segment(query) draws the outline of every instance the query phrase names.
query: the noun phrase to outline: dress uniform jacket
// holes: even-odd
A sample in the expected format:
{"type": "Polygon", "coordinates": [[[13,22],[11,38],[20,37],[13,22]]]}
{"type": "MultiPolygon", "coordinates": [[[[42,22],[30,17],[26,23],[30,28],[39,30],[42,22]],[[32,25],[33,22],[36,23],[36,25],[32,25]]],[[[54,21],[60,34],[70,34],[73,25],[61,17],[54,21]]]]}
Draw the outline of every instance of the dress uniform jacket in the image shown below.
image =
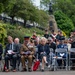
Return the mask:
{"type": "Polygon", "coordinates": [[[32,66],[32,62],[35,51],[34,47],[30,48],[29,47],[24,45],[25,44],[22,44],[20,52],[21,56],[21,60],[23,69],[27,69],[26,68],[25,60],[28,60],[28,70],[30,70],[32,66]],[[29,51],[30,51],[30,53],[26,55],[27,54],[21,54],[26,52],[29,51]]]}

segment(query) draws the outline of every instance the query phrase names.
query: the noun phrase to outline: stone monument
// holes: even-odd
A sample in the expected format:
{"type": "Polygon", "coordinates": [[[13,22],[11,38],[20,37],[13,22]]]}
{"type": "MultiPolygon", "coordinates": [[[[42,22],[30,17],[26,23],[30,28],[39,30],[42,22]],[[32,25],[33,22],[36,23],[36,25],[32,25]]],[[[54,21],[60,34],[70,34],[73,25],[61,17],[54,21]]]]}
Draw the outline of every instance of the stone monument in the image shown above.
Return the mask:
{"type": "Polygon", "coordinates": [[[54,30],[56,33],[58,31],[57,24],[55,18],[53,14],[52,3],[50,3],[49,6],[49,29],[50,31],[54,30]]]}

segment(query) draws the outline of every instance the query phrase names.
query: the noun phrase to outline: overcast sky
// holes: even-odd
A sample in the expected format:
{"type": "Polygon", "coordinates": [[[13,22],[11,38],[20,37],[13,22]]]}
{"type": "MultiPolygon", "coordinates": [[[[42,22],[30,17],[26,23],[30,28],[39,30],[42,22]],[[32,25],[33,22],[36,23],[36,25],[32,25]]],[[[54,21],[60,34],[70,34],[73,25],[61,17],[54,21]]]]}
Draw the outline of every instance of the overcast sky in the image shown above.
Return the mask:
{"type": "Polygon", "coordinates": [[[40,0],[34,0],[34,4],[37,6],[40,6],[40,0]]]}

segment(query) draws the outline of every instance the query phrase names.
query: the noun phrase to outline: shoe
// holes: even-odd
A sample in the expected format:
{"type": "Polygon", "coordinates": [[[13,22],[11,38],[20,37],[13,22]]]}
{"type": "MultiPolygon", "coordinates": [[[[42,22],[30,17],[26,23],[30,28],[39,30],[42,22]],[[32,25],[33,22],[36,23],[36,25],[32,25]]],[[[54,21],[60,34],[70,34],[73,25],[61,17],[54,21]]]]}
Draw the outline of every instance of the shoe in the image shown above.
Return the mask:
{"type": "Polygon", "coordinates": [[[54,67],[53,69],[52,67],[50,71],[54,71],[54,67]]]}
{"type": "Polygon", "coordinates": [[[19,67],[15,68],[18,70],[16,71],[19,71],[19,67]]]}
{"type": "Polygon", "coordinates": [[[41,72],[44,72],[44,69],[42,69],[41,72]]]}
{"type": "Polygon", "coordinates": [[[32,71],[29,67],[28,71],[31,72],[32,71]]]}
{"type": "Polygon", "coordinates": [[[6,69],[5,72],[9,72],[9,69],[6,69]]]}
{"type": "Polygon", "coordinates": [[[46,66],[48,66],[48,63],[46,63],[46,66]]]}
{"type": "Polygon", "coordinates": [[[21,72],[27,71],[26,67],[25,69],[24,67],[23,70],[21,72]]]}
{"type": "Polygon", "coordinates": [[[48,65],[49,70],[51,66],[52,65],[48,65]]]}
{"type": "Polygon", "coordinates": [[[13,72],[16,72],[16,69],[14,69],[13,72]]]}

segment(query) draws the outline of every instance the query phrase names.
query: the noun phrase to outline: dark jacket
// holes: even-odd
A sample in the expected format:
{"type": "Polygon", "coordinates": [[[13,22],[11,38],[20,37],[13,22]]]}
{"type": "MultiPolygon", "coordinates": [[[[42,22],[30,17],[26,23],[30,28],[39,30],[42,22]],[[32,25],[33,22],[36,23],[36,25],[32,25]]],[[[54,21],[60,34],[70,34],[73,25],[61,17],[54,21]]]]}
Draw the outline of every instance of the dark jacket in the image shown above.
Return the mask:
{"type": "MultiPolygon", "coordinates": [[[[19,48],[17,44],[13,43],[13,53],[14,51],[17,55],[19,52],[19,48]]],[[[5,50],[4,54],[5,56],[7,52],[8,54],[8,50],[10,50],[10,44],[7,44],[5,50]]]]}
{"type": "Polygon", "coordinates": [[[49,43],[49,47],[53,49],[53,53],[55,53],[56,45],[56,44],[52,42],[50,45],[49,43]]]}
{"type": "Polygon", "coordinates": [[[44,34],[44,36],[47,40],[49,38],[49,34],[44,34]]]}
{"type": "Polygon", "coordinates": [[[60,40],[60,36],[59,33],[56,37],[57,40],[60,40]]]}
{"type": "Polygon", "coordinates": [[[60,36],[59,33],[56,37],[57,40],[65,40],[65,37],[64,36],[60,36]]]}
{"type": "Polygon", "coordinates": [[[2,45],[0,43],[0,57],[2,55],[3,51],[2,45]]]}
{"type": "Polygon", "coordinates": [[[38,53],[40,56],[41,52],[46,52],[46,53],[48,56],[50,52],[49,48],[49,44],[48,46],[47,44],[43,46],[44,45],[39,44],[38,47],[38,53]]]}
{"type": "Polygon", "coordinates": [[[72,42],[71,44],[71,48],[75,48],[75,42],[72,42]]]}

